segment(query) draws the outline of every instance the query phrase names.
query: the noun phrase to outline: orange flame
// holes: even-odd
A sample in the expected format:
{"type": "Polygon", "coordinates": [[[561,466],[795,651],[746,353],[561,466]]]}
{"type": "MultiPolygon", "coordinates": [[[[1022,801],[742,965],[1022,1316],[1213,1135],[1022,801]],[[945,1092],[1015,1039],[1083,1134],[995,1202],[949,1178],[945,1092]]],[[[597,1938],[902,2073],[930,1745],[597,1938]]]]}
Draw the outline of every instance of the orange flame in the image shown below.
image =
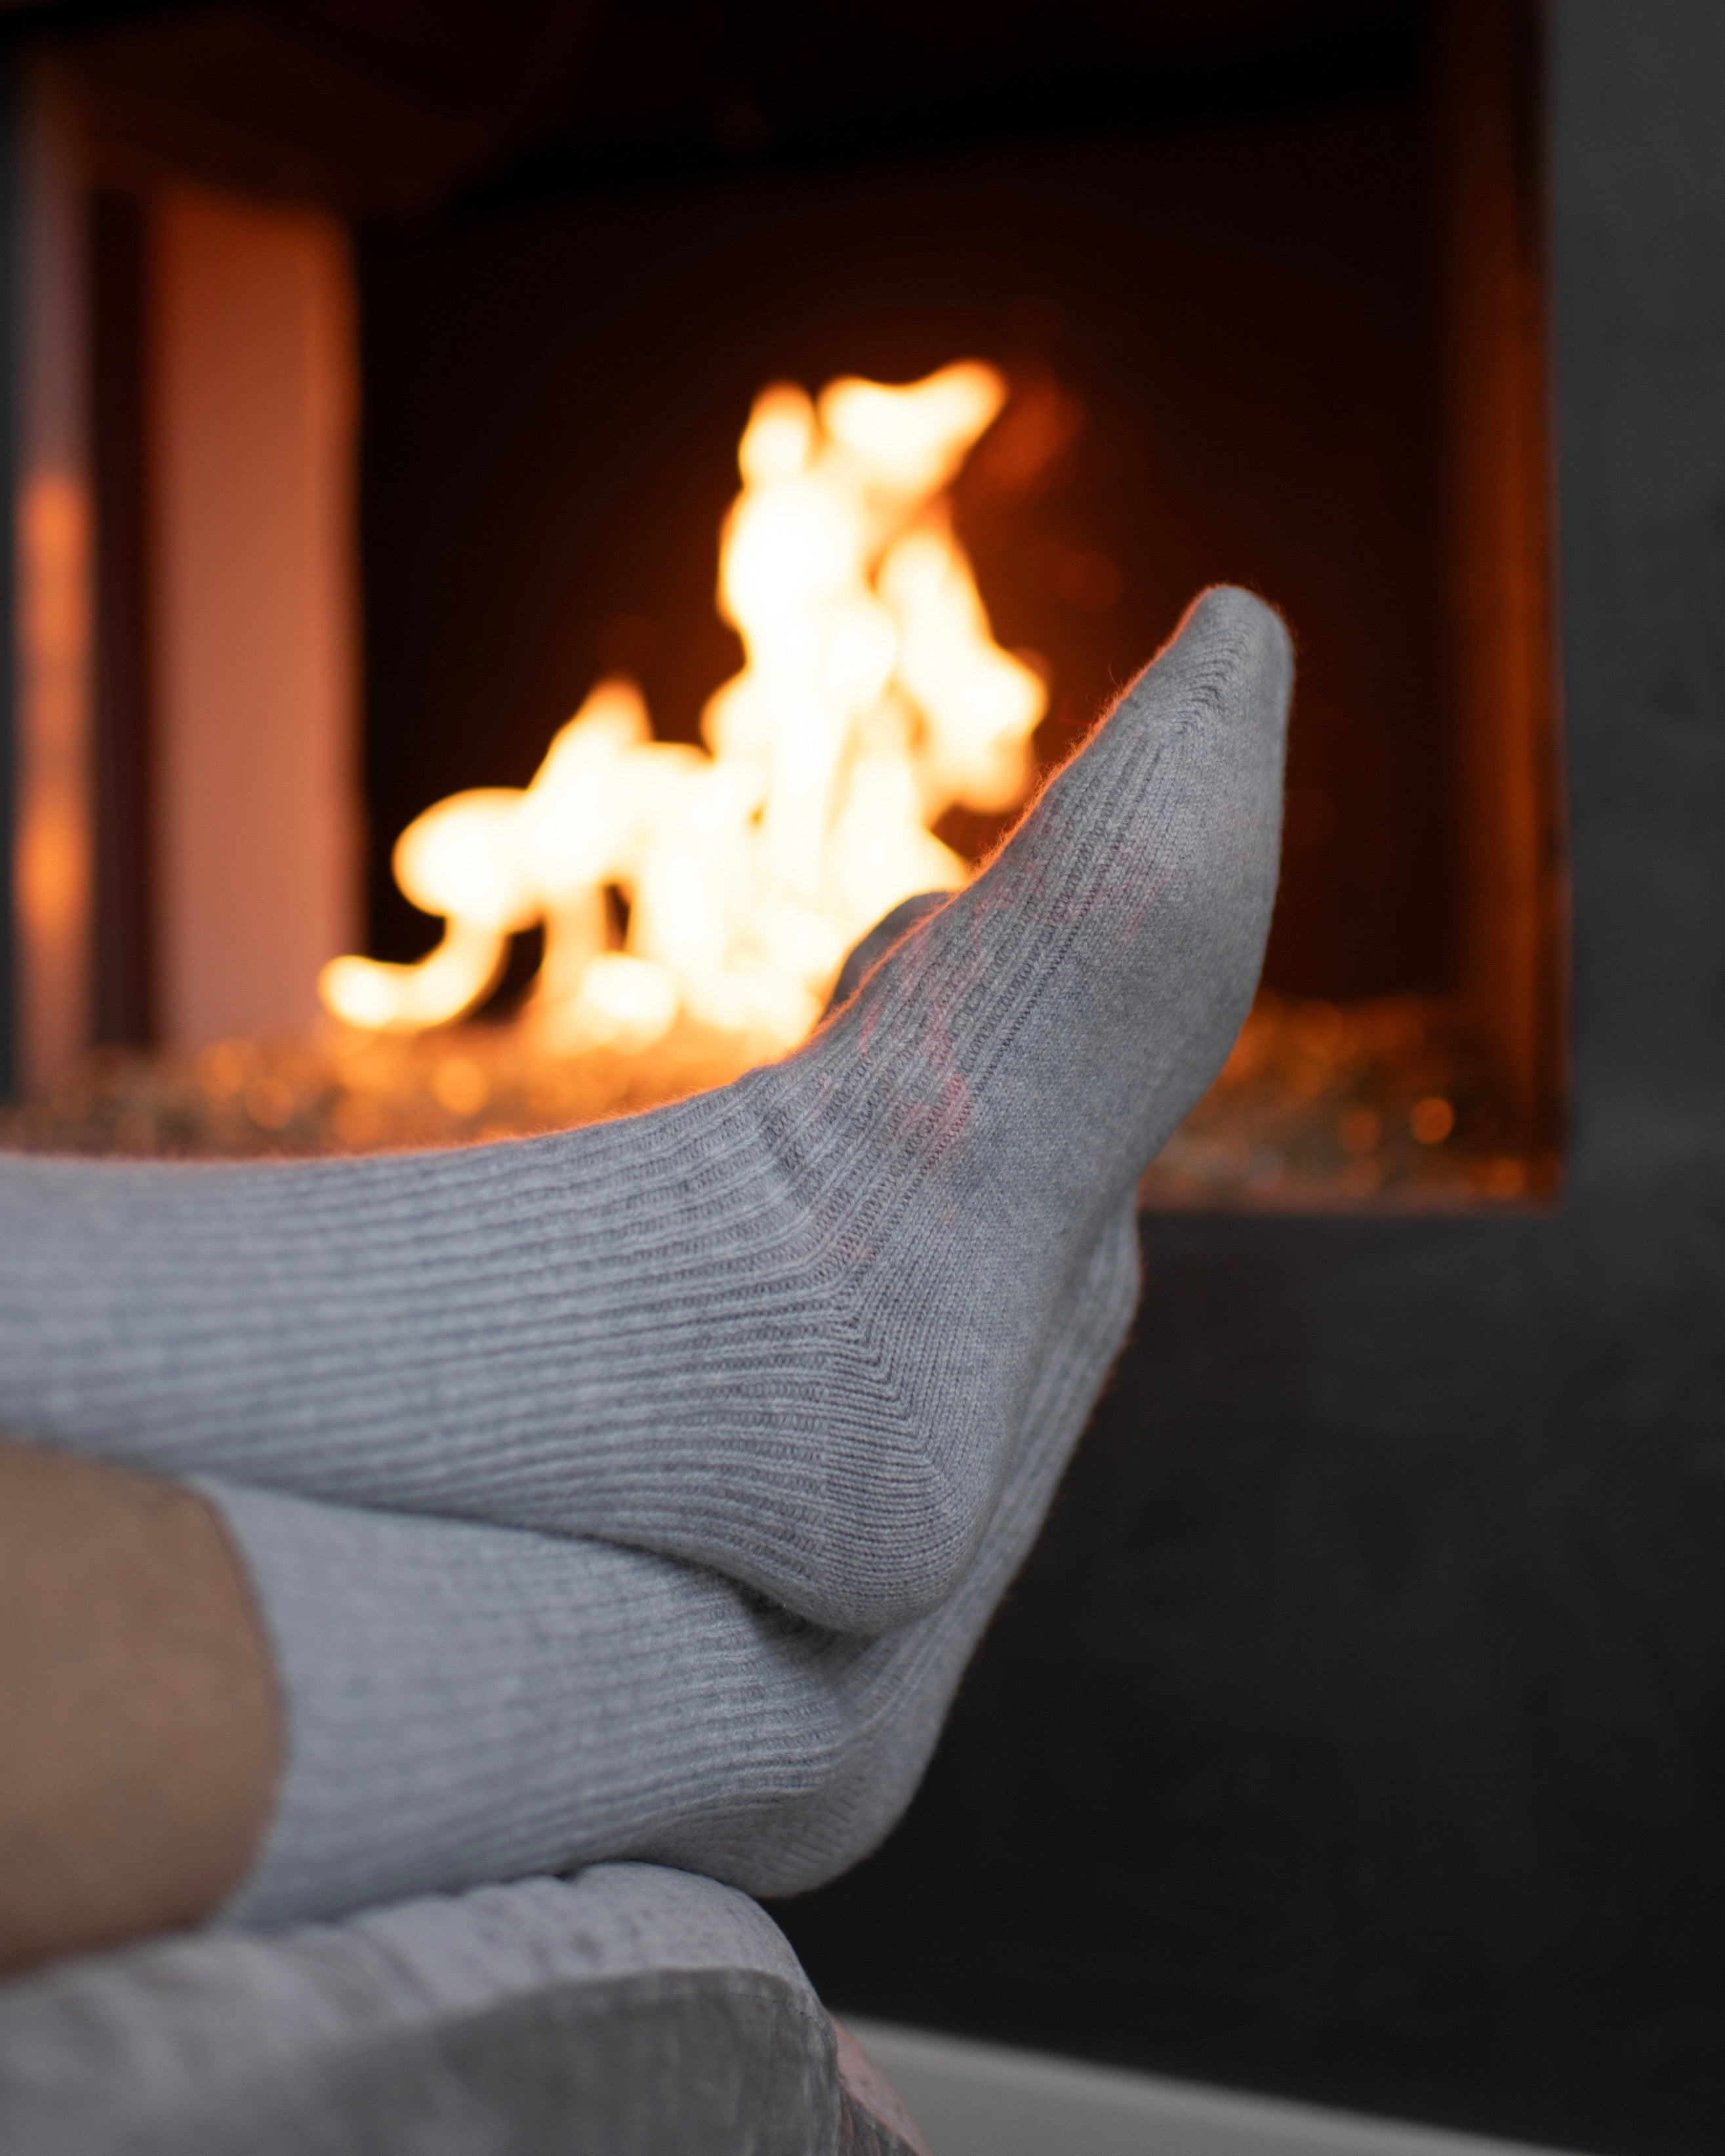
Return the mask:
{"type": "Polygon", "coordinates": [[[407,897],[446,923],[438,947],[415,966],[342,957],[322,970],[319,993],[336,1017],[362,1029],[415,1031],[459,1018],[495,985],[513,933],[542,921],[546,955],[526,1015],[548,1048],[645,1048],[683,1015],[773,1051],[799,1041],[814,1024],[846,948],[884,913],[913,892],[960,886],[970,870],[930,828],[950,806],[999,811],[1023,798],[1030,778],[1029,738],[1046,705],[1039,675],[995,644],[966,557],[952,531],[944,490],[1005,401],[1004,382],[987,365],[962,362],[902,388],[841,378],[812,401],[798,387],[773,385],[757,397],[738,450],[743,485],[721,531],[718,604],[745,644],[745,668],[709,701],[701,725],[708,751],[655,741],[639,690],[621,678],[600,683],[557,736],[529,788],[460,793],[421,814],[396,844],[393,871],[407,897]],[[624,947],[610,948],[608,885],[629,904],[624,947]]]}

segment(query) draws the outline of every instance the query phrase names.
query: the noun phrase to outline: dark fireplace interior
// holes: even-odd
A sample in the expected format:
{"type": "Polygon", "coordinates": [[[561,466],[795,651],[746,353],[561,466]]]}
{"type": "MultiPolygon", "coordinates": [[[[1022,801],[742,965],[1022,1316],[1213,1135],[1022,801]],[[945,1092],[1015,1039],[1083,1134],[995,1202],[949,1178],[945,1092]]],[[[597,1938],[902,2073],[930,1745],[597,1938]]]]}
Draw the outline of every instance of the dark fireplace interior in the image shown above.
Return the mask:
{"type": "MultiPolygon", "coordinates": [[[[959,480],[957,521],[1000,642],[1039,654],[1054,690],[1036,747],[1045,768],[1061,758],[1208,581],[1240,580],[1274,598],[1294,625],[1301,654],[1284,875],[1264,983],[1296,1093],[1337,1033],[1367,1047],[1329,1006],[1370,1011],[1390,1062],[1449,1056],[1472,1174],[1413,1186],[1466,1197],[1534,1197],[1554,1188],[1560,1116],[1554,788],[1544,615],[1537,183],[1524,52],[1517,44],[1385,11],[1291,49],[1224,36],[1141,116],[1107,75],[1126,60],[1124,18],[1080,74],[993,111],[963,99],[964,47],[934,55],[922,93],[947,118],[854,105],[829,136],[819,116],[842,73],[840,31],[713,121],[706,144],[617,143],[545,151],[424,229],[377,234],[363,255],[366,388],[367,802],[377,835],[463,784],[526,783],[552,730],[598,672],[638,673],[660,732],[693,740],[703,701],[742,654],[713,607],[713,536],[736,485],[735,444],[752,395],[767,380],[913,379],[961,355],[1002,365],[1014,398],[959,480]],[[1528,651],[1513,650],[1472,598],[1489,559],[1516,579],[1528,651]],[[1532,506],[1530,529],[1502,529],[1506,487],[1532,506]],[[1492,407],[1532,398],[1515,434],[1492,407]],[[1486,143],[1484,173],[1469,170],[1462,141],[1486,143]],[[1512,311],[1490,280],[1517,280],[1512,311]]],[[[406,958],[430,940],[373,845],[367,902],[375,949],[406,958]]],[[[1256,1194],[1368,1200],[1379,1168],[1343,1152],[1256,1194]]],[[[1329,1121],[1370,1133],[1445,1080],[1414,1072],[1393,1108],[1340,1082],[1325,1072],[1329,1121]]],[[[1152,1184],[1173,1203],[1213,1197],[1191,1144],[1152,1184]]],[[[953,814],[942,833],[974,856],[1004,822],[953,814]]],[[[642,69],[626,42],[595,64],[642,69]]]]}
{"type": "MultiPolygon", "coordinates": [[[[715,535],[737,485],[736,444],[755,390],[776,377],[817,387],[846,372],[898,382],[971,354],[1002,364],[1016,386],[1012,405],[959,478],[957,519],[1000,642],[1042,654],[1056,691],[1040,748],[1053,762],[1168,634],[1194,590],[1225,576],[1275,595],[1298,629],[1301,666],[1289,861],[1268,980],[1286,993],[1332,998],[1453,989],[1458,968],[1457,783],[1445,726],[1432,213],[1419,118],[1388,100],[1130,141],[1045,142],[631,192],[557,209],[509,207],[370,245],[364,269],[367,382],[367,807],[381,833],[465,783],[526,783],[550,736],[596,674],[620,663],[639,675],[660,732],[693,741],[706,698],[742,661],[742,645],[714,609],[715,535]]],[[[377,848],[369,891],[374,942],[391,957],[416,956],[429,925],[402,899],[377,848]]]]}

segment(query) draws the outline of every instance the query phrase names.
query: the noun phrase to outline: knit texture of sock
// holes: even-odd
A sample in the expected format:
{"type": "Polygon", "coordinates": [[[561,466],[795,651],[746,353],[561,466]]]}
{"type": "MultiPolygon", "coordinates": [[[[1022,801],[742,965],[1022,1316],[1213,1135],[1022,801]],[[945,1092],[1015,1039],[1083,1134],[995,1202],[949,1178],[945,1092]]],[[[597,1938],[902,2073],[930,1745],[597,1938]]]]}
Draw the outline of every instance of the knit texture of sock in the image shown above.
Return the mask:
{"type": "Polygon", "coordinates": [[[722,1570],[823,1625],[872,1635],[934,1608],[965,1573],[986,1526],[1050,1344],[1070,1321],[1077,1276],[1101,1228],[1226,1055],[1255,988],[1276,885],[1290,646],[1278,618],[1243,592],[1210,592],[973,885],[916,927],[803,1050],[725,1089],[644,1116],[538,1140],[434,1155],[257,1167],[177,1167],[10,1159],[0,1166],[0,1427],[168,1474],[200,1472],[341,1502],[606,1538],[722,1570]]]}
{"type": "Polygon", "coordinates": [[[1137,1287],[1136,1225],[1129,1207],[1107,1224],[1085,1265],[1075,1320],[1033,1385],[1027,1430],[976,1558],[947,1602],[929,1617],[871,1641],[822,1631],[766,1604],[733,1582],[644,1552],[461,1522],[347,1510],[277,1493],[206,1482],[242,1554],[274,1652],[287,1727],[287,1758],[272,1825],[252,1873],[223,1921],[276,1925],[411,1895],[611,1858],[645,1858],[700,1871],[758,1894],[797,1892],[841,1872],[886,1834],[916,1788],[966,1661],[1030,1544],[1129,1320],[1137,1287]]]}

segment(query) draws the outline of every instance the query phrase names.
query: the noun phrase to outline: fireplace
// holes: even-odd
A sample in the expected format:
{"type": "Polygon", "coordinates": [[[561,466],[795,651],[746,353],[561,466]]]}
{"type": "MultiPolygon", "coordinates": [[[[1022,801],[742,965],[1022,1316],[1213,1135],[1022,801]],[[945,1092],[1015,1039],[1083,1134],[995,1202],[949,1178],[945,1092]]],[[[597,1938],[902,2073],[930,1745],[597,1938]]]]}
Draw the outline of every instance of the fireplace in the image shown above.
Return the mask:
{"type": "MultiPolygon", "coordinates": [[[[414,907],[392,871],[396,841],[443,797],[527,787],[558,729],[608,676],[643,696],[656,739],[696,744],[711,700],[740,661],[736,621],[714,605],[716,546],[752,401],[860,377],[884,385],[978,366],[999,386],[939,476],[913,507],[936,516],[986,609],[981,633],[1024,718],[1040,719],[1016,783],[946,784],[932,802],[927,880],[938,888],[1005,829],[1034,771],[1053,767],[1206,581],[1245,581],[1287,613],[1300,644],[1282,886],[1261,999],[1224,1079],[1146,1178],[1159,1205],[1460,1205],[1545,1201],[1558,1184],[1563,1079],[1560,866],[1546,584],[1538,206],[1527,74],[1515,24],[1489,8],[1142,33],[1123,15],[1077,72],[985,99],[967,82],[962,39],[929,56],[925,104],[843,85],[842,33],[810,49],[757,31],[753,86],[691,118],[635,32],[608,17],[522,147],[357,228],[363,820],[371,837],[352,943],[397,967],[423,959],[441,934],[434,887],[414,907]],[[669,99],[651,126],[604,121],[627,89],[669,99]]],[[[650,1012],[679,991],[638,963],[651,902],[630,926],[628,879],[593,884],[580,933],[627,963],[594,973],[587,1022],[560,1037],[528,989],[572,964],[571,912],[517,908],[513,960],[486,1010],[495,933],[471,921],[449,930],[439,963],[475,979],[416,1029],[379,983],[324,1001],[350,1031],[263,1026],[199,1039],[213,1016],[181,1019],[164,1045],[190,1052],[141,1061],[110,1053],[36,1100],[14,1126],[27,1142],[275,1151],[458,1142],[548,1127],[709,1084],[794,1043],[865,924],[857,892],[897,899],[908,870],[880,868],[801,922],[814,956],[778,983],[793,1014],[642,1041],[640,1017],[606,1029],[592,999],[603,978],[650,1012]]],[[[211,155],[189,117],[207,100],[208,36],[164,25],[97,35],[75,48],[78,123],[95,142],[90,315],[100,331],[103,679],[125,704],[160,658],[124,553],[125,504],[152,487],[170,497],[189,451],[123,440],[127,373],[197,379],[174,266],[218,213],[164,198],[150,162],[211,155]]],[[[228,906],[182,897],[151,952],[146,899],[221,814],[158,803],[154,841],[114,818],[100,871],[109,892],[99,963],[119,989],[118,1041],[147,1033],[144,978],[237,960],[178,948],[228,906]]],[[[208,793],[215,748],[179,752],[178,795],[208,793]]],[[[252,900],[252,911],[306,916],[297,893],[252,900]]]]}
{"type": "MultiPolygon", "coordinates": [[[[1271,0],[993,12],[564,8],[404,11],[283,3],[244,8],[18,11],[78,127],[94,360],[85,495],[44,492],[18,543],[73,590],[88,547],[95,605],[28,614],[12,716],[18,814],[59,804],[59,910],[14,906],[15,1140],[171,1154],[457,1142],[629,1106],[627,1064],[526,1055],[518,1020],[544,952],[524,931],[490,1006],[424,1034],[321,1032],[314,983],[330,957],[415,963],[441,933],[393,877],[397,835],[464,789],[522,789],[596,684],[629,676],[662,742],[702,750],[701,711],[742,657],[714,603],[717,540],[758,393],[986,363],[1011,393],[951,484],[952,514],[996,643],[1047,686],[1034,756],[1057,761],[1207,579],[1246,581],[1286,608],[1301,647],[1283,886],[1260,1003],[1230,1068],[1149,1178],[1140,1323],[1040,1547],[978,1661],[916,1807],[867,1867],[783,1914],[823,1993],[840,2009],[1576,2147],[1690,2151],[1717,2138],[1721,1424],[1720,608],[1725,184],[1712,105],[1725,33],[1704,1],[1271,0]],[[254,684],[220,671],[171,528],[148,370],[197,360],[149,326],[166,245],[191,290],[220,245],[299,295],[300,372],[280,395],[321,446],[280,464],[301,593],[270,631],[310,663],[249,793],[256,822],[218,855],[182,819],[254,684]],[[94,670],[90,764],[37,753],[77,701],[80,648],[94,670]],[[214,686],[183,734],[164,638],[214,686]],[[229,900],[192,903],[210,859],[229,900]]],[[[37,345],[77,346],[77,295],[30,275],[37,345]]],[[[67,416],[30,404],[13,476],[48,469],[67,416]]],[[[996,812],[946,811],[940,841],[973,858],[1000,828],[996,812]]]]}

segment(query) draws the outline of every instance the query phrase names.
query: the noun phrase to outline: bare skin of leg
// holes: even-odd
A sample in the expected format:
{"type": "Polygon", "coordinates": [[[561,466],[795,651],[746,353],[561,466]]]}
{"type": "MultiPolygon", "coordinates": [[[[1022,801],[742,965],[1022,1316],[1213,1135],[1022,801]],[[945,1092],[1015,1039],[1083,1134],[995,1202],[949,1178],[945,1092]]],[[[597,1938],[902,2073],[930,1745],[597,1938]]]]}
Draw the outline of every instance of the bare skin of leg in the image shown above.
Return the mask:
{"type": "Polygon", "coordinates": [[[216,1909],[240,1881],[267,1824],[282,1739],[270,1657],[240,1568],[217,1512],[195,1492],[140,1475],[0,1441],[0,1971],[193,1923],[216,1909]]]}

